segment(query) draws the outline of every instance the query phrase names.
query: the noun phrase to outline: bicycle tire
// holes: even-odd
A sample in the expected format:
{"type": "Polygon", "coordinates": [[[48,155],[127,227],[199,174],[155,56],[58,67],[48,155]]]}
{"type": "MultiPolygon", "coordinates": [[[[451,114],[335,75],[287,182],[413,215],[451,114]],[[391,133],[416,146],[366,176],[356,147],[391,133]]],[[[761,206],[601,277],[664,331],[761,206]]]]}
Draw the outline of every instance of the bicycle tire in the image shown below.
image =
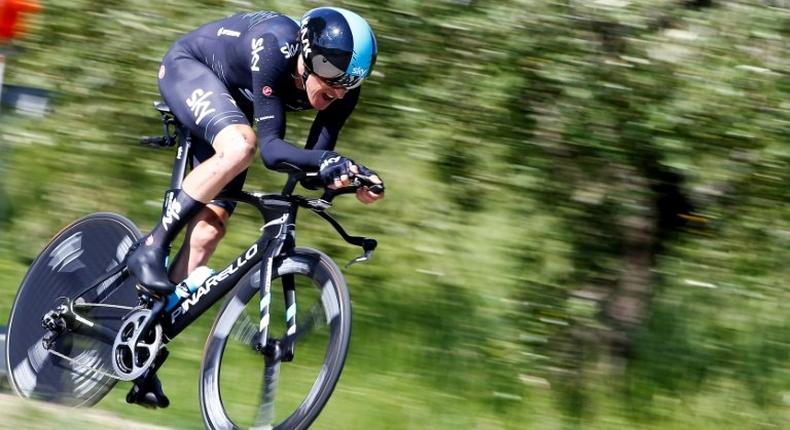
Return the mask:
{"type": "MultiPolygon", "coordinates": [[[[41,323],[42,316],[54,307],[61,296],[71,298],[122,262],[128,250],[142,235],[138,228],[126,218],[112,213],[94,213],[73,222],[54,236],[30,266],[21,283],[13,304],[8,326],[6,356],[8,379],[15,393],[21,397],[54,402],[74,406],[90,406],[102,399],[118,381],[98,371],[114,375],[111,359],[112,344],[77,331],[64,333],[55,341],[53,349],[78,360],[81,366],[49,353],[41,344],[46,331],[41,323]]],[[[124,277],[120,272],[84,295],[88,302],[130,306],[135,306],[138,302],[133,279],[124,277]]],[[[83,314],[109,328],[119,329],[123,310],[87,307],[83,314]]]]}
{"type": "MultiPolygon", "coordinates": [[[[320,307],[327,328],[325,352],[322,339],[323,332],[315,335],[318,346],[312,355],[308,354],[304,343],[297,342],[294,363],[281,363],[287,375],[283,382],[289,390],[294,388],[296,380],[304,378],[289,377],[303,374],[302,368],[307,368],[307,373],[311,374],[310,366],[305,366],[303,361],[318,360],[323,353],[317,375],[311,384],[308,377],[304,386],[310,385],[306,393],[299,401],[299,392],[295,397],[298,405],[272,423],[254,424],[250,427],[280,430],[300,430],[308,428],[318,416],[330,397],[339,379],[348,351],[351,328],[351,303],[346,283],[337,265],[327,256],[319,251],[306,248],[298,248],[274,268],[275,278],[290,275],[297,277],[296,291],[298,303],[304,303],[303,298],[307,292],[319,295],[315,306],[320,307]],[[315,291],[301,287],[307,281],[315,287],[315,291]],[[302,367],[290,367],[299,362],[302,367]]],[[[236,429],[245,427],[240,425],[230,416],[227,406],[238,407],[239,401],[223,403],[223,393],[227,388],[223,383],[223,377],[230,375],[240,380],[229,385],[235,396],[246,387],[256,385],[249,383],[250,366],[232,370],[226,368],[221,372],[223,359],[227,360],[230,339],[239,336],[239,323],[246,318],[245,310],[250,303],[250,314],[254,315],[258,308],[258,287],[260,263],[248,272],[236,286],[220,310],[211,329],[205,346],[200,380],[200,403],[205,426],[209,429],[236,429]]],[[[250,348],[246,353],[253,364],[256,359],[259,366],[264,363],[264,357],[250,348]]],[[[257,324],[248,326],[250,337],[257,332],[257,324]]],[[[251,348],[245,339],[240,345],[251,348]]],[[[259,387],[259,394],[267,387],[259,387]]],[[[315,308],[310,308],[307,313],[314,312],[315,308]]],[[[297,316],[297,327],[301,320],[297,316]]]]}

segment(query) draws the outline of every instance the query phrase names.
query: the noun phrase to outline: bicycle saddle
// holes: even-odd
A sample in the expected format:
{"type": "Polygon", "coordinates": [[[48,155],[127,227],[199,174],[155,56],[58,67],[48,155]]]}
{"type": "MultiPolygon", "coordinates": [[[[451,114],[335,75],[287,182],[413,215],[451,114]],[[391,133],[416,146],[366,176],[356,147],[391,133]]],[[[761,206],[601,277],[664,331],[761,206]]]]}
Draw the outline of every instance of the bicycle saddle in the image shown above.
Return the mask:
{"type": "Polygon", "coordinates": [[[163,101],[155,101],[153,104],[155,109],[161,113],[172,113],[170,107],[163,101]]]}

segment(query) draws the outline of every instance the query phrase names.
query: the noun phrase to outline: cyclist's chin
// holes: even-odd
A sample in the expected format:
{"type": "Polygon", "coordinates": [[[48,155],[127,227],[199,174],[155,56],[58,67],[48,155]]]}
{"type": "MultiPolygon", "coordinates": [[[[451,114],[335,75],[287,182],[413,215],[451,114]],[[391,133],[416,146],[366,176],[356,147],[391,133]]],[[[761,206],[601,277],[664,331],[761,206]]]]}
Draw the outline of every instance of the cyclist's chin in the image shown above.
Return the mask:
{"type": "Polygon", "coordinates": [[[313,108],[320,111],[326,109],[335,99],[330,98],[326,97],[323,93],[318,92],[313,94],[309,97],[309,101],[313,108]]]}

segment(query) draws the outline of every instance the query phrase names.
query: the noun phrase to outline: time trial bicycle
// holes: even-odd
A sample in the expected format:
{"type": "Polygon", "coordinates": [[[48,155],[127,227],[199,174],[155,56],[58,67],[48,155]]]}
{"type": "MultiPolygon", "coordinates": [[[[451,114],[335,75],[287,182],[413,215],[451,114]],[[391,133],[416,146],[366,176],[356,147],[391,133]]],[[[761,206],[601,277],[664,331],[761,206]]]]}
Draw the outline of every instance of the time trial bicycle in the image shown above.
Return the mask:
{"type": "MultiPolygon", "coordinates": [[[[348,265],[368,260],[377,246],[375,239],[351,235],[327,212],[334,198],[364,186],[379,194],[385,188],[358,174],[352,186],[337,190],[326,190],[320,198],[308,198],[293,193],[297,184],[316,175],[293,168],[281,193],[273,194],[250,192],[223,193],[217,198],[232,200],[256,207],[264,221],[260,237],[223,270],[192,282],[182,282],[173,294],[164,298],[142,287],[126,267],[126,259],[143,235],[129,219],[113,213],[93,213],[65,227],[49,242],[27,271],[13,304],[8,327],[6,356],[8,379],[19,396],[87,407],[100,401],[119,380],[135,382],[126,400],[130,402],[168,356],[167,345],[223,296],[228,296],[218,313],[206,341],[200,373],[199,396],[204,425],[210,429],[269,428],[285,430],[308,428],[328,401],[341,373],[349,346],[351,323],[351,305],[346,282],[336,262],[319,250],[295,246],[297,212],[304,207],[330,223],[346,242],[361,247],[364,253],[348,265]],[[272,300],[274,283],[281,284],[282,300],[272,300]]],[[[164,196],[163,216],[190,166],[193,138],[164,103],[156,102],[164,124],[164,136],[142,139],[145,145],[177,148],[170,189],[164,196]]]]}

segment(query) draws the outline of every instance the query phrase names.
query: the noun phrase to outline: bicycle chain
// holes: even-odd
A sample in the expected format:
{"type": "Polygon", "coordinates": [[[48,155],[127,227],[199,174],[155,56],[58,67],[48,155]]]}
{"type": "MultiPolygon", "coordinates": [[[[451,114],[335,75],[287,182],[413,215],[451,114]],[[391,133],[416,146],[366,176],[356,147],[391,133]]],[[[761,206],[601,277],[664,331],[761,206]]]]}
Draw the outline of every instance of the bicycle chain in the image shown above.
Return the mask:
{"type": "Polygon", "coordinates": [[[85,368],[89,370],[110,378],[115,379],[120,381],[121,379],[116,375],[107,373],[92,366],[82,363],[75,359],[67,356],[52,349],[48,349],[47,352],[52,354],[73,364],[78,367],[85,368]]]}
{"type": "MultiPolygon", "coordinates": [[[[87,364],[79,362],[77,359],[70,357],[55,350],[45,348],[47,352],[52,354],[55,356],[67,361],[76,367],[83,368],[109,378],[121,381],[122,379],[115,374],[111,374],[87,364]]],[[[98,307],[120,309],[129,311],[133,311],[140,307],[134,307],[118,305],[93,303],[71,303],[70,310],[76,316],[78,320],[82,319],[73,309],[74,304],[78,307],[98,307]]]]}

